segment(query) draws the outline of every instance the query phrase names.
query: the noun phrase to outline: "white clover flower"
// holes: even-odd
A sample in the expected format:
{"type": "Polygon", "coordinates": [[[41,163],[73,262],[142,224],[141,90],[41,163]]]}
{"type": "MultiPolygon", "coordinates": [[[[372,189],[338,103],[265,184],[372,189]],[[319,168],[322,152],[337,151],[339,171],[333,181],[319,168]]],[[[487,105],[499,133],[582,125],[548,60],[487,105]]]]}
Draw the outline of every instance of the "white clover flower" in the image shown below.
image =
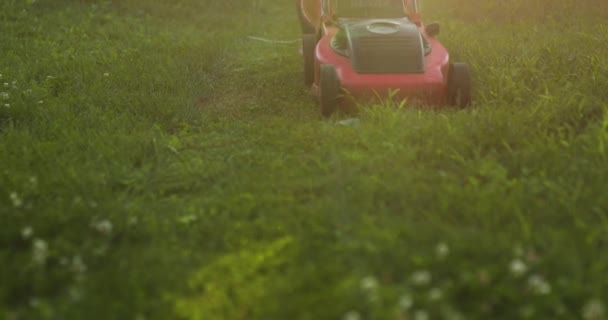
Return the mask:
{"type": "Polygon", "coordinates": [[[414,320],[427,320],[429,319],[429,315],[427,311],[423,310],[417,310],[414,314],[414,320]]]}
{"type": "Polygon", "coordinates": [[[518,245],[513,248],[513,252],[516,257],[520,257],[524,255],[524,249],[519,245],[518,245]]]}
{"type": "Polygon", "coordinates": [[[66,257],[61,257],[59,260],[59,264],[62,266],[67,266],[69,262],[69,259],[66,257]]]}
{"type": "Polygon", "coordinates": [[[442,242],[443,243],[439,243],[436,247],[436,254],[438,258],[442,259],[448,256],[450,252],[449,246],[446,243],[442,242]]]}
{"type": "Polygon", "coordinates": [[[82,295],[82,290],[76,287],[73,287],[69,289],[69,295],[71,300],[74,301],[79,301],[82,299],[83,293],[82,295]]]}
{"type": "Polygon", "coordinates": [[[361,318],[360,314],[356,311],[352,310],[352,311],[347,312],[343,318],[345,320],[361,320],[361,318]]]}
{"type": "Polygon", "coordinates": [[[21,231],[22,238],[26,240],[30,238],[33,234],[33,228],[30,226],[24,227],[21,231]]]}
{"type": "Polygon", "coordinates": [[[45,264],[48,257],[48,245],[44,240],[40,239],[35,239],[33,242],[33,252],[32,259],[35,264],[39,265],[43,265],[45,264]]]}
{"type": "Polygon", "coordinates": [[[451,307],[447,306],[446,307],[442,307],[442,313],[443,319],[450,320],[463,320],[465,319],[464,315],[457,310],[451,307]]]}
{"type": "Polygon", "coordinates": [[[136,225],[139,221],[138,217],[134,216],[132,216],[127,219],[127,224],[130,226],[136,225]]]}
{"type": "Polygon", "coordinates": [[[109,235],[113,232],[113,227],[112,223],[108,220],[103,220],[92,223],[92,228],[96,230],[98,232],[104,235],[109,235]]]}
{"type": "Polygon", "coordinates": [[[20,207],[23,205],[23,201],[19,195],[15,192],[11,192],[9,196],[12,203],[14,207],[20,207]]]}
{"type": "Polygon", "coordinates": [[[423,286],[427,285],[431,282],[432,278],[432,276],[430,272],[425,270],[421,270],[421,271],[414,272],[411,277],[411,281],[414,285],[423,286]]]}
{"type": "Polygon", "coordinates": [[[36,308],[40,306],[40,301],[39,299],[35,297],[31,297],[28,302],[31,308],[36,308]]]}
{"type": "Polygon", "coordinates": [[[519,311],[521,318],[528,319],[533,318],[535,314],[536,310],[533,305],[528,305],[520,308],[519,311]]]}
{"type": "Polygon", "coordinates": [[[585,320],[604,320],[606,315],[605,307],[601,300],[596,299],[592,299],[585,304],[582,310],[582,318],[585,320]]]}
{"type": "Polygon", "coordinates": [[[540,295],[545,295],[550,293],[552,288],[551,286],[542,276],[538,275],[532,275],[528,280],[528,285],[533,292],[540,295]]]}
{"type": "Polygon", "coordinates": [[[378,282],[375,277],[371,276],[368,276],[361,279],[360,283],[360,287],[363,291],[367,292],[374,291],[378,288],[378,282]]]}
{"type": "Polygon", "coordinates": [[[432,288],[429,292],[428,296],[431,301],[435,301],[439,300],[443,297],[443,293],[441,289],[437,288],[432,288]]]}
{"type": "Polygon", "coordinates": [[[509,269],[512,274],[517,277],[523,276],[527,271],[528,269],[527,265],[520,259],[517,258],[510,262],[509,269]]]}
{"type": "Polygon", "coordinates": [[[402,310],[406,311],[410,309],[413,306],[414,302],[414,301],[411,295],[407,294],[406,295],[402,295],[399,299],[399,306],[402,310]]]}
{"type": "Polygon", "coordinates": [[[75,273],[81,274],[85,272],[86,272],[87,268],[82,259],[79,255],[72,257],[71,268],[71,270],[75,273]]]}

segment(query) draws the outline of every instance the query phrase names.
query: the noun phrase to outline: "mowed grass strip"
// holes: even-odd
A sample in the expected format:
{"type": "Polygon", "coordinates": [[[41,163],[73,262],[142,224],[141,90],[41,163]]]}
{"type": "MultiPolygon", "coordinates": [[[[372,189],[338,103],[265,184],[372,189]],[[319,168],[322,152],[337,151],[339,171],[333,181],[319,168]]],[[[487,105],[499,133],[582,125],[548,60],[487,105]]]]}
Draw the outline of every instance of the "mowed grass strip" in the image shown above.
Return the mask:
{"type": "Polygon", "coordinates": [[[283,40],[299,38],[292,4],[267,1],[181,1],[165,4],[131,0],[126,2],[8,1],[0,3],[0,86],[0,279],[0,315],[10,319],[404,319],[429,317],[433,319],[601,319],[606,316],[608,258],[603,254],[608,238],[607,219],[608,68],[605,8],[587,1],[576,7],[570,0],[490,5],[479,2],[425,1],[425,14],[442,22],[442,38],[455,60],[469,62],[474,72],[476,106],[469,110],[426,110],[386,105],[364,106],[359,112],[323,120],[302,84],[298,44],[279,45],[248,40],[247,35],[283,40]]]}

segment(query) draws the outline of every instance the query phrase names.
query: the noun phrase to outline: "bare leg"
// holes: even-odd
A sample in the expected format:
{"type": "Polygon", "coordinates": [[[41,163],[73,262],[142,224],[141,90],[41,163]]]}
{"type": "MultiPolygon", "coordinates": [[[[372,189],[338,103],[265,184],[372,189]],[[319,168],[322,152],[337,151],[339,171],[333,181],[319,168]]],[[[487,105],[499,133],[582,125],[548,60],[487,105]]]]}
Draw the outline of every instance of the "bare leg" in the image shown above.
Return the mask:
{"type": "Polygon", "coordinates": [[[302,1],[307,1],[305,0],[295,0],[295,3],[298,16],[301,28],[302,33],[306,34],[309,33],[315,33],[315,29],[313,25],[306,19],[302,11],[302,1]]]}

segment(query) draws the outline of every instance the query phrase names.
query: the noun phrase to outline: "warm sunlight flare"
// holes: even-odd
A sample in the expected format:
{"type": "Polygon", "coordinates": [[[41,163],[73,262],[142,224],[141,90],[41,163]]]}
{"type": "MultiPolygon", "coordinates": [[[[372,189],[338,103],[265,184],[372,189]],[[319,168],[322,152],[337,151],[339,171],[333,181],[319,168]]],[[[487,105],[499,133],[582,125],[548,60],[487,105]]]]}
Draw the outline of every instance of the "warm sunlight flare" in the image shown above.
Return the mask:
{"type": "Polygon", "coordinates": [[[608,320],[608,0],[0,0],[0,320],[456,320],[461,319],[608,320]]]}

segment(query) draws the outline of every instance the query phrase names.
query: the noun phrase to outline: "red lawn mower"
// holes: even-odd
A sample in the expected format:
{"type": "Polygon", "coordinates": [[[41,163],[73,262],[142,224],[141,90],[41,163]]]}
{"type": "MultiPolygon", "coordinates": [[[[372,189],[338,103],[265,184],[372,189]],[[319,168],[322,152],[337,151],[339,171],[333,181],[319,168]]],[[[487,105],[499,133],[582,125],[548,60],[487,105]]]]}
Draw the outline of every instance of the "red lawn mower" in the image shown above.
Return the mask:
{"type": "Polygon", "coordinates": [[[425,25],[421,21],[417,0],[295,0],[302,29],[302,47],[305,83],[318,98],[323,116],[331,116],[337,109],[352,106],[355,101],[364,102],[379,98],[390,98],[422,105],[452,105],[465,108],[471,104],[471,80],[468,66],[463,63],[450,63],[448,51],[434,38],[439,34],[440,26],[436,23],[425,25]]]}

